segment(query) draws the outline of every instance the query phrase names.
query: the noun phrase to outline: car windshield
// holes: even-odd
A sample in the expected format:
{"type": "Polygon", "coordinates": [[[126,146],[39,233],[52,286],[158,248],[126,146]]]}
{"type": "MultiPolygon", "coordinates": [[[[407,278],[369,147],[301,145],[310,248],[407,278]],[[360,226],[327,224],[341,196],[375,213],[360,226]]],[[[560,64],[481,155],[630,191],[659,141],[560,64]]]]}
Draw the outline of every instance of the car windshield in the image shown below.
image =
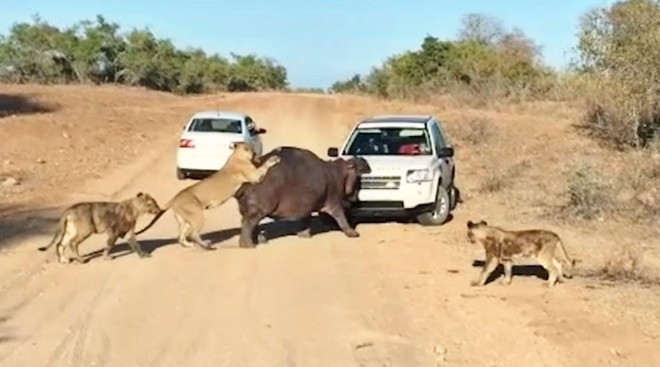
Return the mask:
{"type": "Polygon", "coordinates": [[[242,131],[241,120],[225,118],[197,118],[192,121],[190,126],[189,131],[194,132],[208,132],[231,133],[235,133],[239,134],[243,132],[242,131]]]}
{"type": "Polygon", "coordinates": [[[355,130],[345,150],[344,154],[349,155],[428,155],[432,154],[431,146],[428,132],[422,128],[412,128],[387,127],[383,128],[364,128],[355,130]]]}

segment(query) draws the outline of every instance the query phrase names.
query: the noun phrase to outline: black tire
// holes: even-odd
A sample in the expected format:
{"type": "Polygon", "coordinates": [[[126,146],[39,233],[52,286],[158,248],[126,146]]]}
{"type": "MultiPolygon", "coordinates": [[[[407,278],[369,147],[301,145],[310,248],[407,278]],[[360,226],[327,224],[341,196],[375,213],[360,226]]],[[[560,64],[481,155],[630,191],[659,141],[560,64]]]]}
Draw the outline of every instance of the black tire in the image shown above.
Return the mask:
{"type": "Polygon", "coordinates": [[[417,220],[421,225],[426,226],[437,226],[441,225],[445,223],[451,211],[450,206],[450,199],[449,195],[446,190],[442,186],[438,186],[436,197],[436,201],[435,206],[433,210],[428,212],[422,213],[417,216],[417,220]]]}
{"type": "Polygon", "coordinates": [[[177,168],[176,171],[176,176],[178,180],[183,180],[187,178],[185,172],[179,168],[177,168]]]}
{"type": "Polygon", "coordinates": [[[457,206],[459,198],[459,194],[458,189],[454,186],[452,185],[449,191],[449,193],[450,211],[455,209],[457,206]]]}

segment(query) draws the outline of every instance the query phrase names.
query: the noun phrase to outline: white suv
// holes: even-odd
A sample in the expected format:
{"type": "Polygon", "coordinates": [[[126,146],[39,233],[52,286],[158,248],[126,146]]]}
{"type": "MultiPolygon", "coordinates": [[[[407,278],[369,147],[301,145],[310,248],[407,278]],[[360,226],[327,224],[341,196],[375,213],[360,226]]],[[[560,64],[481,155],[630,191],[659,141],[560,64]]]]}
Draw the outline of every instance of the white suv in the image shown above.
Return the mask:
{"type": "Polygon", "coordinates": [[[359,156],[367,160],[372,172],[361,176],[356,199],[350,206],[350,216],[414,215],[422,225],[441,225],[446,221],[449,214],[456,206],[458,198],[458,191],[454,186],[455,169],[453,148],[449,143],[440,123],[434,116],[402,115],[373,117],[359,122],[355,125],[345,142],[342,149],[328,148],[328,157],[342,157],[359,156]]]}
{"type": "Polygon", "coordinates": [[[257,128],[255,123],[251,117],[243,113],[222,111],[202,111],[194,114],[185,125],[180,140],[176,160],[177,167],[176,172],[178,180],[194,176],[204,176],[219,170],[226,162],[231,152],[230,145],[234,142],[245,142],[253,146],[257,157],[262,154],[262,142],[260,136],[267,131],[262,128],[257,128]]]}

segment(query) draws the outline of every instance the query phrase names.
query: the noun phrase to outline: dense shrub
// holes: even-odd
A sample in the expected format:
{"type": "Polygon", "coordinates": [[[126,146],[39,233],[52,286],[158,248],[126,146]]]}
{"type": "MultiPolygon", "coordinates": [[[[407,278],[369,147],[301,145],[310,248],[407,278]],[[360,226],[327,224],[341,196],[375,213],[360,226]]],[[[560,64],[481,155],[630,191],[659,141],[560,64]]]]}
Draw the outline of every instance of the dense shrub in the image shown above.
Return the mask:
{"type": "Polygon", "coordinates": [[[119,83],[184,94],[217,91],[239,91],[278,90],[287,87],[287,73],[285,68],[273,60],[252,55],[232,55],[230,60],[215,54],[209,55],[199,49],[179,50],[170,40],[158,38],[148,29],[135,29],[122,34],[117,24],[108,22],[101,15],[94,21],[83,21],[65,29],[54,27],[36,16],[31,23],[17,23],[12,26],[7,36],[0,36],[0,81],[20,83],[32,82],[43,83],[119,83]]]}
{"type": "Polygon", "coordinates": [[[586,122],[592,133],[619,147],[628,146],[645,146],[660,130],[660,0],[628,0],[616,2],[609,7],[597,8],[590,11],[582,17],[579,35],[579,71],[591,77],[595,86],[587,92],[588,106],[586,122]]]}
{"type": "Polygon", "coordinates": [[[517,100],[542,96],[549,87],[548,80],[555,78],[551,70],[541,64],[539,48],[518,29],[508,30],[501,26],[498,21],[479,14],[468,14],[463,19],[463,25],[456,40],[443,40],[430,36],[425,37],[419,49],[415,51],[409,51],[390,57],[379,67],[375,68],[365,77],[357,75],[346,81],[339,81],[330,88],[334,92],[365,92],[384,97],[416,97],[423,94],[437,94],[441,93],[464,94],[490,100],[503,98],[517,100]]]}

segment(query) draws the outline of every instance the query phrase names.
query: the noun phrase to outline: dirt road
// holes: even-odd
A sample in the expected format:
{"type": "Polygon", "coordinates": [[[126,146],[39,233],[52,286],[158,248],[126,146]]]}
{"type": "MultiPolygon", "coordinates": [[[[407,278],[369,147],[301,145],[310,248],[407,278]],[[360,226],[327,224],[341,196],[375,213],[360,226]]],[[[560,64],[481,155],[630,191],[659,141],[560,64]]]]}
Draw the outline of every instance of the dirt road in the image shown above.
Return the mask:
{"type": "MultiPolygon", "coordinates": [[[[115,260],[106,262],[97,257],[83,265],[58,265],[51,252],[48,263],[36,248],[50,239],[46,236],[36,237],[0,255],[0,366],[12,366],[470,366],[660,366],[658,317],[645,318],[641,312],[657,312],[658,290],[620,286],[614,295],[605,287],[588,279],[576,278],[549,291],[538,277],[517,275],[509,288],[493,283],[482,289],[469,288],[468,283],[479,270],[471,262],[483,258],[480,251],[465,244],[464,221],[479,214],[476,205],[469,202],[458,208],[452,221],[440,228],[425,228],[415,224],[385,223],[359,225],[360,239],[348,239],[339,231],[321,233],[308,240],[281,233],[282,225],[266,234],[280,235],[265,245],[249,250],[237,248],[239,217],[235,201],[208,213],[203,237],[213,240],[219,250],[210,252],[182,248],[175,244],[176,224],[170,213],[139,239],[153,257],[142,260],[119,245],[115,260]],[[630,300],[648,299],[648,304],[635,303],[632,313],[626,312],[630,300]]],[[[265,137],[266,150],[279,145],[295,145],[310,148],[323,157],[328,145],[337,144],[345,131],[330,111],[342,110],[332,98],[311,97],[300,99],[284,99],[270,105],[252,106],[269,132],[265,137]]],[[[167,201],[177,190],[191,183],[175,181],[173,141],[163,141],[160,150],[86,187],[83,191],[124,197],[143,190],[151,193],[161,202],[167,201]]],[[[94,237],[80,247],[86,252],[99,254],[104,237],[94,237]]]]}

